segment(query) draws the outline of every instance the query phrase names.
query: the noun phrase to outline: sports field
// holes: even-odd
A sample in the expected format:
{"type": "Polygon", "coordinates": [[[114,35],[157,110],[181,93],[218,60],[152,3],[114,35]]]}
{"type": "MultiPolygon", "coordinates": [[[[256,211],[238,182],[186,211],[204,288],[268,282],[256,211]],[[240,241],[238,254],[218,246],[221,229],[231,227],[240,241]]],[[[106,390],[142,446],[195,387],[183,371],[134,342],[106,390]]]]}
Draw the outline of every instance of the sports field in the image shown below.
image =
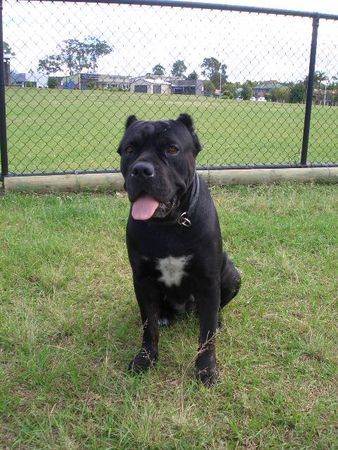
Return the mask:
{"type": "Polygon", "coordinates": [[[129,205],[124,194],[5,195],[0,197],[0,305],[0,448],[36,450],[131,450],[336,449],[336,381],[337,369],[336,296],[337,190],[333,185],[284,184],[280,186],[230,187],[211,191],[219,214],[224,244],[242,274],[243,283],[239,296],[222,311],[224,327],[217,334],[218,383],[210,390],[195,381],[194,368],[198,336],[198,323],[194,315],[161,331],[159,363],[149,372],[139,377],[126,372],[128,363],[138,350],[141,337],[141,326],[124,239],[129,205]]]}
{"type": "MultiPolygon", "coordinates": [[[[126,117],[134,113],[140,118],[149,119],[176,118],[182,111],[191,114],[196,124],[197,131],[204,148],[198,159],[198,165],[231,165],[254,164],[299,163],[303,131],[304,105],[296,104],[258,103],[193,96],[132,94],[128,92],[59,90],[47,90],[28,88],[8,88],[7,93],[7,118],[10,173],[19,173],[86,170],[98,170],[118,168],[119,164],[116,148],[121,137],[126,117]]],[[[309,162],[336,162],[338,154],[338,107],[315,106],[313,112],[309,156],[309,162]]]]}

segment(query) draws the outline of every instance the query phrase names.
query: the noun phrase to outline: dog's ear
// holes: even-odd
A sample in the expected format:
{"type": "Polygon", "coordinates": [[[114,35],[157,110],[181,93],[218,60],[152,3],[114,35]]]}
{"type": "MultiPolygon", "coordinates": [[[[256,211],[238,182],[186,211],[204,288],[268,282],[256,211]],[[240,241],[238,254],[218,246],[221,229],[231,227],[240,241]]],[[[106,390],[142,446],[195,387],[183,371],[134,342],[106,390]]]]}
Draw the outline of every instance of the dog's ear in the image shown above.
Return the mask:
{"type": "Polygon", "coordinates": [[[126,122],[125,129],[128,129],[131,124],[138,120],[136,116],[134,115],[132,115],[128,117],[126,122]]]}
{"type": "Polygon", "coordinates": [[[195,152],[194,153],[196,157],[202,148],[197,135],[195,131],[193,121],[190,115],[185,113],[181,113],[177,119],[177,121],[178,121],[184,124],[189,131],[193,139],[194,144],[195,148],[195,152]]]}
{"type": "MultiPolygon", "coordinates": [[[[132,115],[127,118],[125,126],[125,130],[127,130],[130,126],[133,123],[138,120],[136,116],[134,115],[132,115]]],[[[121,155],[121,143],[117,151],[119,155],[120,154],[121,155]]]]}
{"type": "Polygon", "coordinates": [[[189,130],[189,131],[193,131],[194,129],[193,121],[190,115],[185,113],[181,113],[177,119],[177,120],[183,123],[189,130]]]}

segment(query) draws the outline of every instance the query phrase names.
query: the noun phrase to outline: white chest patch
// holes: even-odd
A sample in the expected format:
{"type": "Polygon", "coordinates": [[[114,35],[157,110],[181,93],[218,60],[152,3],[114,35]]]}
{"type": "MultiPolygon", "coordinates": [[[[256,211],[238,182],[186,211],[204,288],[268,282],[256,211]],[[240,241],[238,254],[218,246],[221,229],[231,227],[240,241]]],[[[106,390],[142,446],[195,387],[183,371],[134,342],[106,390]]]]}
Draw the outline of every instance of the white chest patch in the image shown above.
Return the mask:
{"type": "Polygon", "coordinates": [[[163,282],[167,287],[176,286],[180,285],[183,277],[186,273],[184,269],[189,261],[192,257],[192,255],[186,255],[188,256],[175,257],[169,256],[166,258],[158,259],[156,268],[161,272],[161,276],[159,277],[159,281],[163,282]]]}

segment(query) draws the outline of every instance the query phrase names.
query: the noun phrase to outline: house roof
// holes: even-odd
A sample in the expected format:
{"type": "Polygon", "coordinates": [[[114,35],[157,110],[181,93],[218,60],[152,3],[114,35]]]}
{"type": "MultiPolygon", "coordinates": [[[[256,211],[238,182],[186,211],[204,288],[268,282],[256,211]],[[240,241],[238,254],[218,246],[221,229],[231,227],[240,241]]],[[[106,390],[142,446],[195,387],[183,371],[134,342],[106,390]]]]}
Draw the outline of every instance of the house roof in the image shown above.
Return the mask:
{"type": "Polygon", "coordinates": [[[141,78],[137,78],[133,80],[133,84],[134,83],[141,81],[151,84],[164,85],[168,85],[172,84],[161,79],[157,79],[141,78]]]}
{"type": "Polygon", "coordinates": [[[172,82],[172,86],[174,87],[178,86],[179,87],[188,87],[186,86],[196,87],[198,83],[199,80],[176,80],[172,82]]]}
{"type": "Polygon", "coordinates": [[[277,88],[282,87],[282,84],[281,84],[277,82],[272,81],[270,82],[266,82],[253,87],[253,89],[265,90],[269,89],[273,89],[277,88]]]}
{"type": "Polygon", "coordinates": [[[22,83],[26,82],[27,78],[26,73],[12,73],[11,75],[11,79],[16,83],[22,83]]]}
{"type": "Polygon", "coordinates": [[[118,75],[100,74],[99,75],[99,81],[102,82],[114,82],[119,83],[117,82],[124,83],[129,83],[133,81],[134,80],[131,76],[118,75]]]}

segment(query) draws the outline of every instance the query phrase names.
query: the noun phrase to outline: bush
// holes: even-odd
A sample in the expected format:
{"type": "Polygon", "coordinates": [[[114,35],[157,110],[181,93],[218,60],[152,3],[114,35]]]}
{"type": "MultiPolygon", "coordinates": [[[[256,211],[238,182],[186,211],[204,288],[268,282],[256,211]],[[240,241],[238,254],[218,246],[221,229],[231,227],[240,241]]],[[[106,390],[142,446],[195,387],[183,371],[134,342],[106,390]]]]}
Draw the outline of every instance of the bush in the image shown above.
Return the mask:
{"type": "Polygon", "coordinates": [[[59,79],[56,77],[48,77],[48,81],[47,84],[49,89],[54,89],[59,87],[59,79]]]}
{"type": "Polygon", "coordinates": [[[226,82],[223,91],[223,97],[225,98],[232,99],[236,98],[237,94],[237,90],[238,88],[237,84],[228,82],[226,82]]]}
{"type": "Polygon", "coordinates": [[[281,88],[276,88],[271,91],[269,96],[272,102],[279,102],[284,103],[288,102],[290,98],[290,89],[287,87],[279,87],[281,88]]]}
{"type": "Polygon", "coordinates": [[[252,86],[248,83],[244,83],[242,87],[241,96],[243,99],[244,100],[250,100],[253,95],[253,91],[252,86]]]}
{"type": "Polygon", "coordinates": [[[206,80],[205,82],[204,80],[204,92],[206,95],[210,94],[214,94],[215,90],[215,86],[214,85],[210,80],[206,80]]]}
{"type": "Polygon", "coordinates": [[[299,83],[294,85],[293,85],[290,90],[290,92],[289,101],[292,103],[303,103],[305,102],[306,90],[305,86],[303,83],[299,83]]]}

